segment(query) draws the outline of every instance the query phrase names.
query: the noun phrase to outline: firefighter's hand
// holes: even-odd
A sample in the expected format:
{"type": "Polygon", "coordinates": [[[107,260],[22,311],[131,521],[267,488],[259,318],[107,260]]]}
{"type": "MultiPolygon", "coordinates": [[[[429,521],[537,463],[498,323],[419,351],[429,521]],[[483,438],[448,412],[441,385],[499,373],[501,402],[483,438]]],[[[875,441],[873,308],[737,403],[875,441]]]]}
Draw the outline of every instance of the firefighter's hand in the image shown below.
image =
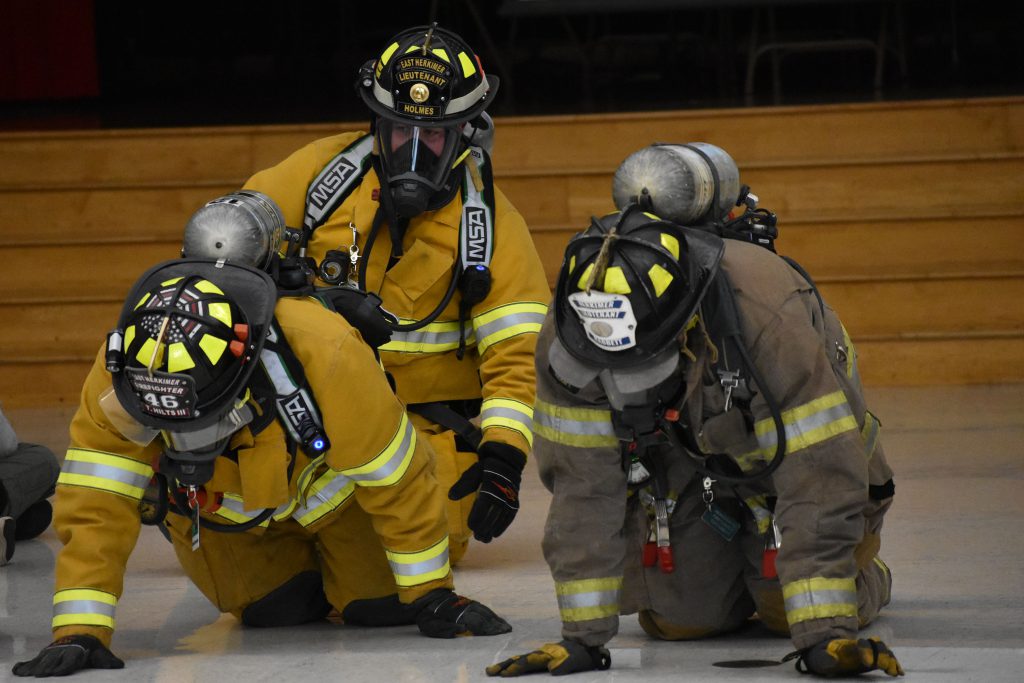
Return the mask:
{"type": "Polygon", "coordinates": [[[478,494],[467,521],[477,540],[486,543],[501,535],[512,522],[519,508],[519,489],[521,482],[521,475],[527,457],[515,447],[499,442],[484,442],[479,446],[479,461],[468,468],[451,488],[447,496],[452,500],[459,500],[474,492],[478,494]]]}
{"type": "Polygon", "coordinates": [[[497,635],[510,632],[512,628],[508,623],[483,604],[458,595],[450,589],[435,589],[410,605],[417,609],[416,622],[420,632],[429,637],[440,638],[453,638],[457,636],[484,636],[497,635]]]}
{"type": "Polygon", "coordinates": [[[74,635],[58,639],[46,647],[32,660],[16,663],[12,670],[15,676],[32,677],[66,676],[80,670],[89,668],[100,669],[122,669],[125,663],[117,657],[96,638],[88,635],[74,635]]]}
{"type": "Polygon", "coordinates": [[[517,655],[486,668],[487,676],[513,677],[547,671],[554,675],[561,675],[596,670],[607,670],[611,664],[610,652],[602,646],[586,646],[572,641],[564,640],[559,643],[547,643],[538,650],[522,655],[517,655]]]}
{"type": "Polygon", "coordinates": [[[797,658],[796,669],[802,673],[809,673],[825,677],[848,676],[876,670],[880,670],[892,677],[904,675],[904,671],[893,653],[882,641],[875,637],[864,639],[839,639],[825,640],[806,650],[790,655],[785,659],[797,658]]]}

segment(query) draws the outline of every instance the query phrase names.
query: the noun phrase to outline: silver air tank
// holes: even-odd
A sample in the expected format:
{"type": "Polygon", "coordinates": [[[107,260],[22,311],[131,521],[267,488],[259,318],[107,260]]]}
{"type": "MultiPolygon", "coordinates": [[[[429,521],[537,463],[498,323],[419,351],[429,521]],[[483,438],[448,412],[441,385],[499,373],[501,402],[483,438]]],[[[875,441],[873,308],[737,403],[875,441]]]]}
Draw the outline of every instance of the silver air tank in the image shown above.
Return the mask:
{"type": "Polygon", "coordinates": [[[628,156],[615,172],[613,180],[613,199],[620,211],[632,201],[640,200],[642,207],[663,219],[685,225],[699,225],[722,220],[736,204],[740,193],[739,171],[734,161],[722,148],[706,143],[697,142],[685,144],[655,144],[641,149],[628,156]],[[649,206],[645,203],[644,194],[650,200],[649,206]]]}
{"type": "Polygon", "coordinates": [[[186,225],[181,253],[182,257],[222,259],[264,270],[269,266],[282,241],[285,222],[282,211],[269,196],[257,191],[241,190],[220,197],[209,202],[194,213],[186,225]]]}

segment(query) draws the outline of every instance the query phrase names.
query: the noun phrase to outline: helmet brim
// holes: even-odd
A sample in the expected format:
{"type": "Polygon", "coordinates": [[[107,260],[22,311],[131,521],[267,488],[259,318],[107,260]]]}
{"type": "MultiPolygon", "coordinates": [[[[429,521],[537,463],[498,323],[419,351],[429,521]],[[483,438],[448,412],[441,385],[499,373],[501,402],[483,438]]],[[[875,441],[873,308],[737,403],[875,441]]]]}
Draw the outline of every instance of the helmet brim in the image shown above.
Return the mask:
{"type": "Polygon", "coordinates": [[[376,99],[374,95],[374,83],[371,77],[369,86],[365,84],[365,79],[361,79],[357,86],[360,97],[374,115],[401,122],[410,122],[426,126],[451,127],[474,119],[491,104],[500,86],[500,80],[496,75],[486,74],[486,78],[488,86],[484,96],[473,106],[457,114],[450,116],[446,115],[439,119],[423,117],[400,115],[393,109],[376,99]]]}

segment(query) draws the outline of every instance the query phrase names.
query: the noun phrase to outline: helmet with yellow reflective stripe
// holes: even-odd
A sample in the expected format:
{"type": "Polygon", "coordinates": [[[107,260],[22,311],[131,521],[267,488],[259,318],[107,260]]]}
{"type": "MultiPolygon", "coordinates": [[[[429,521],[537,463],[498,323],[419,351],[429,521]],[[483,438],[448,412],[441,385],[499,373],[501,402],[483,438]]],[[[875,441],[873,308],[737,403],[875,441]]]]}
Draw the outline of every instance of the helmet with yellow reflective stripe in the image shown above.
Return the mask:
{"type": "Polygon", "coordinates": [[[652,359],[673,344],[693,316],[721,255],[721,242],[713,236],[699,233],[662,220],[632,204],[622,211],[592,219],[591,227],[570,240],[556,286],[555,317],[558,337],[568,352],[585,363],[610,368],[634,367],[652,359]],[[692,247],[697,247],[697,258],[693,258],[692,247]]]}
{"type": "Polygon", "coordinates": [[[493,99],[499,82],[496,76],[486,75],[476,53],[455,33],[433,26],[418,26],[403,31],[394,37],[376,59],[366,64],[360,72],[358,90],[365,103],[375,114],[388,119],[434,125],[448,125],[466,122],[480,114],[493,99]]]}
{"type": "Polygon", "coordinates": [[[374,115],[374,132],[377,138],[382,183],[389,188],[396,216],[409,218],[429,209],[436,209],[448,202],[459,185],[451,179],[466,150],[466,142],[462,134],[465,124],[481,116],[496,94],[499,80],[485,73],[477,55],[458,35],[435,26],[409,28],[392,38],[376,59],[367,62],[360,71],[356,89],[374,115]]]}
{"type": "MultiPolygon", "coordinates": [[[[131,417],[147,427],[172,431],[195,431],[211,425],[236,407],[245,390],[266,336],[276,300],[276,289],[268,274],[239,264],[203,259],[181,259],[160,264],[143,275],[128,294],[115,334],[121,339],[119,362],[109,366],[118,400],[131,417]]],[[[108,362],[112,347],[108,340],[108,362]]]]}

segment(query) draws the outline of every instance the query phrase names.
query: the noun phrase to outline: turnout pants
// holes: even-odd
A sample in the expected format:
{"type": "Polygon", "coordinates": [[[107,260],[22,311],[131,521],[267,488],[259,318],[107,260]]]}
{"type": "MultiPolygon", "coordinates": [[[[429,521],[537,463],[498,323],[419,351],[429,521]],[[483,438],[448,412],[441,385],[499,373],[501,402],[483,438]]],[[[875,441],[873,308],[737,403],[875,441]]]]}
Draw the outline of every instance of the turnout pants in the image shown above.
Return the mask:
{"type": "Polygon", "coordinates": [[[178,560],[191,580],[221,612],[230,612],[247,624],[259,626],[286,626],[324,618],[332,606],[340,612],[351,600],[381,597],[398,592],[386,555],[367,514],[357,504],[351,503],[313,533],[291,518],[281,522],[273,522],[262,532],[229,533],[200,529],[200,548],[192,551],[191,519],[170,513],[166,520],[178,560]]]}
{"type": "Polygon", "coordinates": [[[477,453],[461,451],[456,447],[456,433],[411,411],[409,415],[420,436],[427,438],[435,454],[436,477],[445,495],[449,534],[449,556],[452,567],[465,555],[472,533],[468,526],[468,519],[472,506],[476,499],[476,493],[472,494],[458,501],[453,501],[447,498],[448,491],[458,480],[464,471],[478,461],[477,453]]]}
{"type": "MultiPolygon", "coordinates": [[[[736,520],[746,520],[732,541],[727,541],[699,518],[706,510],[700,495],[691,493],[680,500],[679,507],[671,517],[670,532],[675,571],[664,574],[658,566],[643,567],[640,550],[647,538],[647,516],[636,504],[631,505],[627,530],[630,552],[625,571],[623,594],[623,613],[639,612],[639,624],[650,636],[667,640],[697,639],[735,630],[756,614],[768,629],[780,635],[790,635],[779,580],[761,577],[764,537],[758,534],[752,521],[743,515],[738,502],[733,499],[718,499],[715,503],[736,520]]],[[[859,573],[856,580],[860,627],[868,625],[890,600],[891,578],[888,568],[878,556],[879,536],[868,533],[856,552],[859,573]]]]}
{"type": "Polygon", "coordinates": [[[58,460],[46,446],[19,442],[12,452],[0,453],[0,516],[20,517],[31,505],[46,498],[52,494],[60,471],[58,460]]]}

